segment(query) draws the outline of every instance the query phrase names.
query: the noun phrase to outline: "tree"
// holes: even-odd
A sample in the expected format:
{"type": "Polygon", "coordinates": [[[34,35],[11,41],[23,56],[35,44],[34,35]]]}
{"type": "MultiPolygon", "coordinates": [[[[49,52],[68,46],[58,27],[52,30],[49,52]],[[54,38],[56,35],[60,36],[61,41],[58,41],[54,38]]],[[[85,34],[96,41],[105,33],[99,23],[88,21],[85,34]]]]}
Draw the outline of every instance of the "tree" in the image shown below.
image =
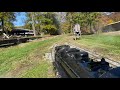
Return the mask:
{"type": "Polygon", "coordinates": [[[0,19],[1,25],[3,32],[7,31],[8,30],[12,30],[12,29],[14,26],[13,21],[17,20],[16,19],[15,13],[16,14],[15,12],[0,12],[0,19]]]}
{"type": "Polygon", "coordinates": [[[88,14],[87,19],[87,23],[90,27],[91,34],[92,33],[96,33],[95,29],[93,28],[97,23],[98,21],[99,23],[99,16],[102,15],[98,12],[88,12],[90,13],[86,13],[88,14]]]}
{"type": "Polygon", "coordinates": [[[70,33],[72,31],[70,29],[71,25],[70,27],[70,22],[66,21],[67,22],[63,22],[61,25],[61,29],[62,29],[64,33],[70,33]]]}
{"type": "Polygon", "coordinates": [[[44,18],[42,22],[44,28],[42,29],[46,31],[48,32],[46,33],[54,34],[58,34],[59,24],[56,18],[56,14],[53,12],[44,12],[43,14],[44,18]]]}
{"type": "MultiPolygon", "coordinates": [[[[86,29],[89,29],[91,33],[95,33],[96,32],[93,27],[94,27],[99,20],[98,18],[101,14],[98,12],[68,12],[67,15],[68,20],[72,25],[76,23],[79,23],[81,27],[82,28],[86,27],[86,29]]],[[[72,28],[72,27],[71,26],[71,28],[72,28]]]]}
{"type": "Polygon", "coordinates": [[[34,12],[28,13],[27,13],[26,17],[27,15],[27,19],[25,23],[25,27],[30,28],[30,30],[32,25],[32,27],[38,35],[39,34],[42,32],[46,32],[47,30],[47,33],[53,34],[54,31],[54,34],[57,34],[58,32],[59,27],[60,29],[59,24],[56,18],[56,14],[53,12],[35,12],[33,13],[34,12]],[[31,23],[31,21],[33,22],[35,23],[31,23]]]}
{"type": "Polygon", "coordinates": [[[26,12],[25,16],[26,14],[26,20],[24,21],[25,23],[24,27],[23,25],[24,28],[32,30],[33,29],[32,24],[32,19],[30,13],[31,12],[26,12]]]}
{"type": "Polygon", "coordinates": [[[75,14],[75,12],[67,12],[66,15],[66,19],[69,23],[70,21],[70,30],[72,34],[73,31],[73,25],[74,23],[73,18],[75,14]]]}
{"type": "Polygon", "coordinates": [[[34,16],[34,12],[29,13],[31,14],[32,21],[32,25],[34,36],[36,36],[35,25],[35,20],[34,22],[35,17],[34,16]]]}
{"type": "Polygon", "coordinates": [[[50,24],[43,26],[43,30],[46,30],[46,33],[48,33],[52,35],[57,34],[55,33],[57,28],[53,25],[48,25],[50,24]]]}

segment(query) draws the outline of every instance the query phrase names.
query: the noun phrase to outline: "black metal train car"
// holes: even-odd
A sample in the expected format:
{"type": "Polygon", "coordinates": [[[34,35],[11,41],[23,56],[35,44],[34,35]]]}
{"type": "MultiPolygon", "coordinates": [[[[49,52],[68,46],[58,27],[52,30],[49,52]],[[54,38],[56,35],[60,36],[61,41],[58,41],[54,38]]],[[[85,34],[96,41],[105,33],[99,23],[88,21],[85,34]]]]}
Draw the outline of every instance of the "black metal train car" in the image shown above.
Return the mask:
{"type": "MultiPolygon", "coordinates": [[[[87,52],[80,50],[79,50],[75,48],[70,48],[70,46],[68,45],[64,45],[60,46],[57,46],[55,49],[55,61],[59,63],[64,69],[69,76],[73,78],[95,78],[108,77],[109,79],[110,74],[108,76],[108,72],[110,73],[110,71],[111,67],[110,67],[108,62],[106,62],[104,58],[100,59],[102,60],[98,62],[99,61],[95,61],[89,58],[89,56],[88,52],[87,52]]],[[[112,73],[111,77],[114,77],[112,73]]]]}

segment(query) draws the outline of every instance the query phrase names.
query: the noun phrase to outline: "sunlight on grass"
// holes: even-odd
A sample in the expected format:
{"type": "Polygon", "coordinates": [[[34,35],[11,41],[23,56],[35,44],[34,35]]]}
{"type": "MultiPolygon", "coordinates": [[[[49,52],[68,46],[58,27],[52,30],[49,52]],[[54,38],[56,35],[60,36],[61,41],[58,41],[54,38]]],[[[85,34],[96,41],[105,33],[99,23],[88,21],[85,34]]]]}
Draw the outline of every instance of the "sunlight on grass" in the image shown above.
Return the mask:
{"type": "Polygon", "coordinates": [[[26,74],[21,77],[26,78],[26,77],[29,78],[37,78],[38,77],[43,78],[47,78],[48,76],[48,72],[47,74],[48,70],[48,67],[50,67],[50,63],[49,65],[46,61],[41,61],[43,62],[39,64],[35,67],[30,70],[29,70],[25,73],[26,74]]]}
{"type": "Polygon", "coordinates": [[[15,64],[14,62],[16,62],[16,64],[19,63],[21,60],[27,60],[26,58],[33,52],[38,49],[39,49],[40,52],[38,53],[43,53],[42,50],[43,50],[47,47],[51,47],[49,46],[56,42],[62,39],[60,38],[62,37],[55,37],[57,38],[47,39],[48,40],[34,42],[24,43],[24,46],[21,47],[20,45],[7,48],[4,48],[6,49],[2,51],[4,52],[0,52],[0,75],[4,75],[5,74],[11,70],[13,70],[15,67],[16,69],[15,65],[12,64],[15,64]]]}
{"type": "Polygon", "coordinates": [[[120,53],[120,36],[118,35],[114,36],[110,35],[105,35],[99,34],[101,35],[86,35],[82,36],[82,39],[77,41],[78,43],[91,49],[95,49],[94,50],[104,54],[106,55],[110,54],[115,55],[119,55],[120,53]]]}

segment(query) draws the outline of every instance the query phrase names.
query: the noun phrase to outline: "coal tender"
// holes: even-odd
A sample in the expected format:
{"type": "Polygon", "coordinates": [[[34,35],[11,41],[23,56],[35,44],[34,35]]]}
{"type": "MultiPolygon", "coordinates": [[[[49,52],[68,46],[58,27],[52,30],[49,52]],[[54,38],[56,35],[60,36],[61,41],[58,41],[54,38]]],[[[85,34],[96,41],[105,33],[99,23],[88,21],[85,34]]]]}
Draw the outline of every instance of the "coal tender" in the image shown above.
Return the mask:
{"type": "MultiPolygon", "coordinates": [[[[55,47],[55,61],[59,63],[63,66],[64,69],[65,67],[66,72],[69,73],[70,77],[71,77],[75,78],[74,77],[78,78],[76,77],[83,78],[95,78],[108,77],[109,79],[110,73],[110,67],[108,62],[106,62],[104,58],[100,59],[102,60],[98,62],[99,61],[95,61],[89,58],[89,56],[88,52],[87,52],[80,50],[79,50],[75,48],[70,48],[70,46],[68,45],[61,45],[63,46],[59,46],[55,47]],[[67,70],[70,69],[71,69],[71,71],[67,70]]],[[[113,74],[111,74],[111,77],[113,77],[116,75],[113,76],[113,74]]]]}

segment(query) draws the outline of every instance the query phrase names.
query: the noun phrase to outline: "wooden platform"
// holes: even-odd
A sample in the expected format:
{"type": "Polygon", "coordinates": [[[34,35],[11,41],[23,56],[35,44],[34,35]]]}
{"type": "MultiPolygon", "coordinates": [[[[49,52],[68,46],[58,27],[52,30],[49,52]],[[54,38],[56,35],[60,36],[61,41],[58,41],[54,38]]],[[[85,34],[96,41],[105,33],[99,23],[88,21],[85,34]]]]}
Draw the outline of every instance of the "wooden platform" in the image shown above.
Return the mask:
{"type": "Polygon", "coordinates": [[[18,38],[12,39],[0,40],[0,47],[9,46],[10,45],[14,45],[27,42],[27,41],[32,40],[39,38],[43,38],[41,37],[26,37],[22,38],[18,38]]]}

